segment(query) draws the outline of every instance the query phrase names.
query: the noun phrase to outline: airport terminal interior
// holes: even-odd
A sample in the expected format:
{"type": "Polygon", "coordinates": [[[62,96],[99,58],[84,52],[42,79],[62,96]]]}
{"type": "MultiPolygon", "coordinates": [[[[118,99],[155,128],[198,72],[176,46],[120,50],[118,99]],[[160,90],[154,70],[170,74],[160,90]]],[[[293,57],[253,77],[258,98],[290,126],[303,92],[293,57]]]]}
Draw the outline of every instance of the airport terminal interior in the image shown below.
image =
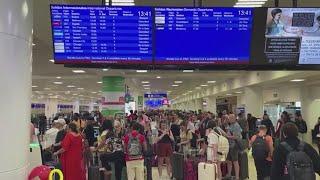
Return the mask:
{"type": "Polygon", "coordinates": [[[1,123],[0,180],[203,180],[320,180],[320,0],[0,0],[0,105],[1,123]]]}

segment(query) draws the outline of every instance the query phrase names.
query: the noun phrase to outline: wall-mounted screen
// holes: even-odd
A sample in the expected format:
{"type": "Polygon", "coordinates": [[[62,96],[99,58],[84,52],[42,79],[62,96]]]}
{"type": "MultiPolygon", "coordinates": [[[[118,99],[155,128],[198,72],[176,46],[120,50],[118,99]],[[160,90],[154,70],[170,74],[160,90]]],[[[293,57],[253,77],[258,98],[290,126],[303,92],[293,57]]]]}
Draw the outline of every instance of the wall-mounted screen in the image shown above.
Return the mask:
{"type": "Polygon", "coordinates": [[[253,8],[155,8],[155,34],[156,38],[155,45],[155,64],[248,64],[250,59],[250,49],[252,28],[253,16],[253,8]]]}
{"type": "Polygon", "coordinates": [[[55,5],[51,5],[51,18],[54,53],[54,58],[56,63],[74,64],[75,63],[96,63],[119,64],[152,64],[152,24],[153,26],[152,8],[148,7],[118,7],[96,6],[77,6],[55,5]]]}
{"type": "Polygon", "coordinates": [[[320,64],[320,8],[269,8],[262,11],[260,8],[260,12],[255,17],[255,30],[258,34],[254,38],[252,50],[252,64],[289,65],[311,65],[320,64]],[[263,23],[262,19],[266,19],[263,23]],[[262,31],[265,34],[262,36],[262,31]],[[265,27],[264,30],[260,28],[265,27]],[[262,45],[261,42],[265,42],[262,45]]]}

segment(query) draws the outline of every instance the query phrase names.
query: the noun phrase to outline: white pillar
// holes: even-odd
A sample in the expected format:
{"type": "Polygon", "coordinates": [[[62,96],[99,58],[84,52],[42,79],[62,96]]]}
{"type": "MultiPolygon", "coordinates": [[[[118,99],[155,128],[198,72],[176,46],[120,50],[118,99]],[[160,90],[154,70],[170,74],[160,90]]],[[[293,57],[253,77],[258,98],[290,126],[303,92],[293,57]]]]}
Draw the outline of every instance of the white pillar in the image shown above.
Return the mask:
{"type": "Polygon", "coordinates": [[[48,118],[53,116],[56,115],[57,111],[58,112],[57,104],[58,106],[58,100],[56,99],[49,98],[48,100],[47,98],[46,105],[46,109],[45,113],[47,117],[48,118]]]}
{"type": "Polygon", "coordinates": [[[21,180],[26,179],[29,164],[28,160],[30,136],[30,113],[31,93],[32,57],[32,28],[33,24],[32,9],[33,8],[31,0],[1,0],[0,11],[0,85],[0,98],[2,103],[0,103],[1,125],[1,135],[0,142],[1,146],[0,161],[0,180],[21,180]],[[7,138],[9,134],[10,139],[7,138]]]}
{"type": "Polygon", "coordinates": [[[79,113],[79,108],[80,104],[79,100],[78,100],[74,102],[73,105],[73,113],[79,113]]]}
{"type": "Polygon", "coordinates": [[[244,95],[245,111],[247,113],[251,113],[253,116],[261,118],[263,114],[263,96],[262,89],[257,87],[246,87],[244,91],[244,95]]]}
{"type": "Polygon", "coordinates": [[[207,104],[207,109],[206,110],[216,114],[216,97],[215,96],[211,96],[206,98],[207,104]]]}

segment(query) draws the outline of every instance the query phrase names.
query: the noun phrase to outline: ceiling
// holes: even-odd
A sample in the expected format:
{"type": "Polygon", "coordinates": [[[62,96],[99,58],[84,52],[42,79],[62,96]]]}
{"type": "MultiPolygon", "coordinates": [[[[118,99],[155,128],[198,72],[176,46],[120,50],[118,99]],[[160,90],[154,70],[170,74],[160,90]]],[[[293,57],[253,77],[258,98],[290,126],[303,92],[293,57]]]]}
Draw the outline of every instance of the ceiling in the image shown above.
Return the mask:
{"type": "MultiPolygon", "coordinates": [[[[59,98],[65,100],[81,99],[88,100],[94,100],[100,97],[101,84],[96,83],[102,80],[102,76],[108,76],[119,75],[126,78],[126,84],[130,87],[131,91],[139,92],[144,91],[141,81],[150,81],[150,91],[172,91],[170,96],[175,97],[187,91],[193,90],[208,81],[217,81],[217,83],[245,75],[246,71],[205,71],[190,73],[185,73],[177,71],[150,71],[146,73],[138,73],[134,70],[118,70],[110,69],[106,72],[101,69],[82,69],[87,72],[83,74],[76,74],[72,72],[73,68],[66,68],[62,65],[57,65],[49,61],[52,57],[52,46],[49,8],[49,4],[84,4],[97,5],[101,4],[102,0],[42,0],[34,3],[34,35],[33,60],[33,86],[38,86],[33,88],[33,98],[44,98],[57,95],[60,95],[59,98]],[[184,81],[177,87],[172,87],[175,81],[184,81]],[[58,81],[64,83],[60,85],[53,84],[58,81]],[[162,77],[159,79],[155,78],[158,76],[162,77]],[[66,87],[68,86],[76,86],[74,87],[66,87]],[[62,77],[59,79],[56,77],[62,77]]],[[[135,0],[136,5],[159,6],[193,6],[193,0],[135,0]]],[[[236,0],[203,0],[203,6],[224,6],[226,7],[235,5],[236,0]]],[[[299,0],[299,6],[309,7],[320,6],[320,1],[312,0],[299,0]]],[[[291,0],[281,0],[280,5],[288,7],[291,5],[291,0]]],[[[273,6],[273,0],[269,0],[265,6],[273,6]]]]}

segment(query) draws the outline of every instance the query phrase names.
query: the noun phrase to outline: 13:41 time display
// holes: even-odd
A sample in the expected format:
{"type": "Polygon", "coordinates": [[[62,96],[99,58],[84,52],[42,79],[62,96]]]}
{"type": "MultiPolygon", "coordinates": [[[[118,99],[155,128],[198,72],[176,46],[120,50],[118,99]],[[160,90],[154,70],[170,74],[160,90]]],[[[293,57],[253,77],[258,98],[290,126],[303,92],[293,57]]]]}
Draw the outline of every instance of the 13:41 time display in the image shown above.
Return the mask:
{"type": "Polygon", "coordinates": [[[252,10],[239,10],[238,13],[239,15],[244,16],[251,16],[252,12],[252,10]]]}
{"type": "Polygon", "coordinates": [[[138,11],[139,16],[144,17],[146,17],[151,16],[151,11],[138,11]]]}

